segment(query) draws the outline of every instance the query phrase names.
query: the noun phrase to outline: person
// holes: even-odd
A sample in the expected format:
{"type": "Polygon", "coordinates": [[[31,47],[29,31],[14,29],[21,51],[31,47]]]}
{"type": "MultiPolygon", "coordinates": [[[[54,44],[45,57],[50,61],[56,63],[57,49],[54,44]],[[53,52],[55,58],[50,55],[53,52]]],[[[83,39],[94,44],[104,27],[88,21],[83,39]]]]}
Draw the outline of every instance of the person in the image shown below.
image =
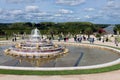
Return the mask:
{"type": "Polygon", "coordinates": [[[77,42],[77,36],[75,34],[74,39],[74,41],[77,42]]]}
{"type": "Polygon", "coordinates": [[[104,44],[104,39],[102,41],[104,44]]]}
{"type": "Polygon", "coordinates": [[[106,42],[108,42],[108,36],[106,39],[106,42]]]}
{"type": "Polygon", "coordinates": [[[22,41],[24,39],[24,35],[22,35],[22,41]]]}
{"type": "Polygon", "coordinates": [[[64,42],[66,42],[66,37],[64,37],[64,42]]]}
{"type": "Polygon", "coordinates": [[[14,38],[12,38],[13,43],[14,42],[14,38]]]}
{"type": "Polygon", "coordinates": [[[42,38],[43,39],[44,39],[43,35],[42,38]]]}
{"type": "Polygon", "coordinates": [[[51,40],[51,37],[49,37],[49,40],[51,40]]]}
{"type": "Polygon", "coordinates": [[[83,40],[86,41],[86,37],[84,36],[83,35],[83,40]]]}
{"type": "Polygon", "coordinates": [[[66,41],[70,40],[68,39],[70,38],[66,37],[66,41]]]}
{"type": "Polygon", "coordinates": [[[103,37],[101,37],[102,42],[104,43],[105,42],[105,38],[103,37]]]}
{"type": "Polygon", "coordinates": [[[101,41],[101,37],[99,37],[98,40],[101,41]]]}
{"type": "Polygon", "coordinates": [[[18,39],[15,37],[14,40],[15,41],[18,39]]]}
{"type": "Polygon", "coordinates": [[[115,38],[115,45],[118,46],[118,41],[116,37],[115,38]]]}
{"type": "Polygon", "coordinates": [[[92,38],[90,38],[90,42],[92,45],[92,38]]]}
{"type": "Polygon", "coordinates": [[[81,44],[82,38],[83,37],[79,37],[78,39],[78,43],[79,41],[81,44]]]}
{"type": "Polygon", "coordinates": [[[92,43],[94,43],[94,38],[92,38],[92,43]]]}

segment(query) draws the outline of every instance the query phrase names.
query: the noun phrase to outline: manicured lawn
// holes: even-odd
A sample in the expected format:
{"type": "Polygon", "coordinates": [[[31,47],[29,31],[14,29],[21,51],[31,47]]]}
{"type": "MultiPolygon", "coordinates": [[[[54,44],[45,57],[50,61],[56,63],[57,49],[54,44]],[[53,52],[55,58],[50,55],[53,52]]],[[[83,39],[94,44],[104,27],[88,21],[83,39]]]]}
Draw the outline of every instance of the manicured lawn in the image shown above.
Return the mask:
{"type": "Polygon", "coordinates": [[[89,74],[98,73],[107,72],[111,71],[118,70],[120,69],[120,64],[119,64],[112,66],[103,68],[93,69],[79,70],[71,70],[57,71],[33,71],[27,70],[29,71],[21,70],[2,70],[1,68],[0,73],[1,74],[8,74],[21,75],[69,75],[82,74],[89,74]]]}

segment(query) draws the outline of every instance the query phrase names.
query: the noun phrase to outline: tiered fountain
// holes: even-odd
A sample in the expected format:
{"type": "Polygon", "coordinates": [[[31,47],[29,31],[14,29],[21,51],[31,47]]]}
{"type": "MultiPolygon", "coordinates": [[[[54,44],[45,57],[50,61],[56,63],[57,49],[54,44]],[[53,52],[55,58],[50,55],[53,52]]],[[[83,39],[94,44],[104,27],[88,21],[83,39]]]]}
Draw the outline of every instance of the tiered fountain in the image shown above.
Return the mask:
{"type": "Polygon", "coordinates": [[[20,62],[22,60],[27,60],[31,62],[37,64],[35,65],[39,65],[42,60],[46,61],[47,60],[54,59],[61,56],[62,55],[63,55],[68,52],[68,49],[65,48],[59,45],[53,44],[52,41],[43,39],[41,38],[40,31],[36,28],[35,30],[34,28],[31,32],[31,35],[29,39],[29,40],[19,43],[17,43],[17,44],[13,46],[8,49],[7,49],[4,51],[6,55],[8,55],[19,58],[20,62]]]}

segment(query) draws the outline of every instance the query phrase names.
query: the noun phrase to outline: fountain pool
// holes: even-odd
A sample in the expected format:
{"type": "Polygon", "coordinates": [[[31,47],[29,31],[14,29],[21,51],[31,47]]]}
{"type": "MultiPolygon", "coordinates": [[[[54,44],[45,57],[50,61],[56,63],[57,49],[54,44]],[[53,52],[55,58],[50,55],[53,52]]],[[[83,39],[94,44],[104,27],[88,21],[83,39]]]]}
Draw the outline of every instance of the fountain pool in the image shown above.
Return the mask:
{"type": "MultiPolygon", "coordinates": [[[[43,67],[72,67],[87,66],[102,64],[106,63],[111,62],[120,58],[120,54],[113,52],[114,51],[105,50],[97,48],[91,48],[79,46],[72,46],[64,45],[65,46],[69,49],[69,53],[64,55],[62,55],[58,57],[50,58],[46,60],[44,59],[38,60],[39,65],[36,66],[43,67]]],[[[1,49],[0,52],[1,50],[0,55],[0,65],[5,66],[10,66],[25,67],[34,67],[37,65],[33,64],[34,60],[28,59],[30,58],[26,59],[21,59],[17,57],[12,57],[5,55],[4,54],[3,50],[11,46],[1,46],[0,49],[1,49]]]]}

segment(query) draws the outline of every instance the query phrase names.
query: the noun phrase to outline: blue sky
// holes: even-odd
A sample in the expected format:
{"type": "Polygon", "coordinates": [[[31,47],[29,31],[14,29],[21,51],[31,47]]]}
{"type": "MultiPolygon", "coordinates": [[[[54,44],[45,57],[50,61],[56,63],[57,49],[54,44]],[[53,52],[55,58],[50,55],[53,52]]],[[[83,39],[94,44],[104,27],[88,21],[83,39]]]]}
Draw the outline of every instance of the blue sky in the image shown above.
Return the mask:
{"type": "Polygon", "coordinates": [[[4,23],[21,22],[36,22],[34,23],[50,21],[53,22],[71,22],[78,21],[82,22],[85,21],[94,23],[111,24],[120,24],[120,0],[0,0],[0,23],[4,23]]]}

